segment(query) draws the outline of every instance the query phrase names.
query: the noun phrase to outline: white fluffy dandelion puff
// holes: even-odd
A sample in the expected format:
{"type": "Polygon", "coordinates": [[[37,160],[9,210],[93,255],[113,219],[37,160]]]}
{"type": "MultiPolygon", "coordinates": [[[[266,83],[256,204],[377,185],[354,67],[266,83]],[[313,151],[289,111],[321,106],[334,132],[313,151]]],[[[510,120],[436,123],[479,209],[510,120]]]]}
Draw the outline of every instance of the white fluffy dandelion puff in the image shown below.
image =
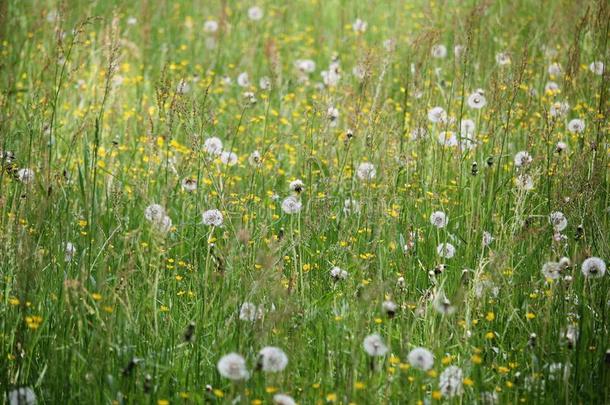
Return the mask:
{"type": "Polygon", "coordinates": [[[7,397],[9,405],[37,405],[37,398],[33,390],[29,387],[21,387],[8,392],[8,396],[7,397]]]}
{"type": "Polygon", "coordinates": [[[217,137],[209,137],[211,138],[207,138],[204,142],[204,149],[208,154],[215,155],[220,155],[222,151],[223,145],[222,141],[217,137]]]}
{"type": "Polygon", "coordinates": [[[166,214],[165,213],[165,208],[158,204],[151,204],[145,209],[144,213],[145,219],[146,219],[151,222],[160,222],[166,214]]]}
{"type": "Polygon", "coordinates": [[[184,178],[181,183],[181,186],[184,191],[189,192],[193,192],[197,190],[197,180],[192,178],[184,178]]]}
{"type": "Polygon", "coordinates": [[[434,364],[434,357],[432,353],[428,350],[422,347],[417,347],[412,350],[408,355],[407,359],[411,366],[418,369],[426,371],[430,370],[434,364]]]}
{"type": "Polygon", "coordinates": [[[431,224],[440,229],[440,228],[444,228],[448,223],[448,218],[446,214],[444,212],[440,211],[436,211],[431,214],[430,219],[431,224]]]}
{"type": "Polygon", "coordinates": [[[238,163],[238,158],[236,154],[232,152],[228,151],[222,151],[220,155],[220,161],[224,164],[228,166],[232,166],[238,163]]]}
{"type": "Polygon", "coordinates": [[[514,159],[514,163],[516,167],[522,167],[526,166],[532,162],[532,158],[528,151],[520,151],[515,155],[514,159]]]}
{"type": "Polygon", "coordinates": [[[28,184],[34,181],[35,175],[34,171],[32,169],[28,168],[23,168],[18,170],[17,175],[18,180],[25,184],[28,184]]]}
{"type": "Polygon", "coordinates": [[[344,270],[336,266],[330,270],[330,275],[335,281],[342,280],[346,279],[348,275],[347,271],[344,270]]]}
{"type": "Polygon", "coordinates": [[[356,174],[359,179],[363,181],[369,181],[373,180],[376,176],[376,171],[375,167],[372,163],[366,162],[362,162],[364,163],[360,163],[356,171],[356,174]]]}
{"type": "Polygon", "coordinates": [[[263,310],[262,306],[258,307],[254,304],[250,302],[244,302],[240,308],[239,315],[239,319],[243,321],[247,321],[252,322],[256,321],[258,319],[262,318],[263,314],[263,310]]]}
{"type": "Polygon", "coordinates": [[[300,212],[302,208],[302,204],[299,200],[299,199],[293,196],[290,196],[285,198],[282,202],[281,207],[283,211],[287,214],[295,214],[300,212]]]}
{"type": "Polygon", "coordinates": [[[245,359],[240,355],[236,353],[229,353],[220,359],[217,364],[217,368],[220,374],[224,377],[234,381],[245,380],[249,379],[249,372],[247,369],[245,359]]]}
{"type": "Polygon", "coordinates": [[[442,59],[446,57],[447,55],[447,49],[445,45],[441,44],[436,44],[432,46],[431,51],[431,56],[434,58],[438,59],[442,59]]]}
{"type": "Polygon", "coordinates": [[[367,22],[359,18],[357,18],[352,25],[352,28],[355,33],[363,33],[366,31],[367,27],[367,22]]]}
{"type": "Polygon", "coordinates": [[[479,109],[483,108],[486,104],[487,102],[485,97],[482,93],[477,91],[473,93],[468,97],[467,102],[468,106],[471,108],[475,109],[479,109]]]}
{"type": "Polygon", "coordinates": [[[304,182],[299,179],[293,180],[295,181],[290,182],[289,187],[290,190],[297,193],[301,193],[304,189],[305,187],[304,182]]]}
{"type": "Polygon", "coordinates": [[[273,398],[273,401],[274,405],[296,405],[296,403],[294,399],[290,396],[286,394],[275,394],[273,398]]]}
{"type": "Polygon", "coordinates": [[[439,106],[435,107],[434,107],[428,111],[428,118],[430,122],[435,123],[443,122],[447,120],[447,114],[443,108],[439,106]]]}
{"type": "Polygon", "coordinates": [[[501,52],[496,54],[495,58],[496,62],[499,66],[505,66],[510,64],[511,63],[511,59],[509,54],[505,52],[501,52]]]}
{"type": "Polygon", "coordinates": [[[606,264],[601,258],[597,257],[590,257],[583,262],[581,266],[581,270],[583,275],[588,278],[599,278],[603,277],[606,271],[606,264]]]}
{"type": "Polygon", "coordinates": [[[575,118],[570,121],[567,126],[568,131],[572,133],[580,133],[584,132],[585,128],[585,122],[581,119],[575,118]]]}
{"type": "Polygon", "coordinates": [[[283,371],[286,367],[288,363],[288,358],[284,351],[277,347],[268,346],[260,350],[258,357],[257,366],[265,372],[269,372],[274,373],[283,371]]]}
{"type": "Polygon", "coordinates": [[[65,251],[64,249],[65,257],[65,261],[68,262],[72,261],[74,256],[76,253],[76,248],[72,242],[67,242],[65,246],[65,251]]]}
{"type": "Polygon", "coordinates": [[[220,226],[223,224],[224,218],[222,212],[217,209],[211,209],[204,212],[203,211],[202,217],[202,221],[204,225],[213,226],[220,226]]]}
{"type": "Polygon", "coordinates": [[[589,66],[589,70],[593,73],[600,76],[603,75],[604,71],[604,63],[600,61],[593,61],[589,66]]]}
{"type": "Polygon", "coordinates": [[[555,262],[548,262],[543,265],[542,270],[543,275],[547,279],[555,280],[560,278],[561,276],[561,271],[562,269],[559,263],[555,262]]]}
{"type": "Polygon", "coordinates": [[[567,226],[568,222],[564,214],[558,211],[554,211],[556,212],[552,212],[549,216],[549,222],[553,227],[553,228],[556,232],[560,232],[564,230],[567,226]]]}
{"type": "Polygon", "coordinates": [[[442,243],[437,246],[437,253],[441,258],[450,259],[454,257],[456,250],[454,246],[450,243],[442,243]]]}
{"type": "Polygon", "coordinates": [[[450,398],[457,396],[462,395],[463,391],[463,373],[462,369],[456,366],[448,366],[441,374],[439,380],[439,388],[443,397],[450,398]]]}
{"type": "Polygon", "coordinates": [[[248,18],[253,21],[259,21],[263,18],[264,14],[264,13],[261,7],[257,6],[253,6],[248,9],[247,15],[248,13],[248,18]]]}
{"type": "Polygon", "coordinates": [[[365,337],[363,343],[363,347],[366,353],[370,356],[376,357],[379,356],[383,356],[387,353],[388,349],[383,340],[378,334],[372,334],[365,337]]]}

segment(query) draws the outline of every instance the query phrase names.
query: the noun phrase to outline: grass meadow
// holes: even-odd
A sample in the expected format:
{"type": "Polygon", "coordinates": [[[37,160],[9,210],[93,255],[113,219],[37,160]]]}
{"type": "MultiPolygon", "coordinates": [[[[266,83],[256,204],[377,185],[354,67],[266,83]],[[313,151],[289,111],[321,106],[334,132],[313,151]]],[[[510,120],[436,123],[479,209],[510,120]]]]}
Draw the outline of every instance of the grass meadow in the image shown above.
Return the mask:
{"type": "Polygon", "coordinates": [[[610,262],[609,3],[603,0],[412,0],[291,0],[175,0],[0,0],[0,403],[16,404],[443,404],[610,404],[610,283],[605,266],[610,262]]]}

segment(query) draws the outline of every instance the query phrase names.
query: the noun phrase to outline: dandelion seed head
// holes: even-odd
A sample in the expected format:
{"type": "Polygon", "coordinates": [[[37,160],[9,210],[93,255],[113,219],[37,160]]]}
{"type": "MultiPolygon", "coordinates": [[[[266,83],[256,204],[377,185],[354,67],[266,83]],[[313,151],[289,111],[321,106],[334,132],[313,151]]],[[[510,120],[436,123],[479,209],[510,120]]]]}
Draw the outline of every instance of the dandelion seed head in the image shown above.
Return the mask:
{"type": "Polygon", "coordinates": [[[236,154],[232,152],[228,151],[222,151],[220,155],[220,162],[228,166],[233,166],[237,164],[238,160],[238,158],[236,154]]]}
{"type": "Polygon", "coordinates": [[[253,6],[248,9],[247,15],[248,13],[248,18],[253,21],[260,21],[263,17],[264,14],[262,8],[258,6],[253,6]]]}
{"type": "Polygon", "coordinates": [[[166,214],[165,209],[164,207],[158,204],[152,204],[147,207],[146,208],[144,212],[145,219],[146,219],[151,222],[158,222],[162,221],[162,220],[166,214]]]}
{"type": "Polygon", "coordinates": [[[336,108],[332,106],[330,106],[327,110],[327,116],[332,125],[336,125],[336,121],[338,120],[339,116],[339,110],[336,108]]]}
{"type": "Polygon", "coordinates": [[[382,308],[385,313],[389,316],[392,317],[396,312],[398,307],[396,303],[393,301],[389,300],[385,300],[382,304],[382,308]]]}
{"type": "Polygon", "coordinates": [[[301,72],[307,74],[313,73],[316,69],[316,65],[314,61],[310,59],[297,59],[294,64],[296,68],[297,69],[301,72]]]}
{"type": "Polygon", "coordinates": [[[479,109],[483,108],[486,104],[487,103],[486,99],[484,95],[478,92],[473,92],[475,93],[470,94],[467,100],[467,103],[469,107],[475,109],[479,109]]]}
{"type": "Polygon", "coordinates": [[[434,123],[445,122],[447,119],[447,114],[443,108],[439,106],[435,107],[434,107],[428,111],[428,118],[430,122],[434,123]]]}
{"type": "Polygon", "coordinates": [[[583,275],[587,278],[599,278],[603,277],[606,271],[606,264],[601,258],[597,257],[589,257],[582,263],[581,267],[581,271],[583,275]]]}
{"type": "Polygon", "coordinates": [[[437,251],[438,255],[442,258],[449,259],[453,258],[456,252],[455,246],[450,243],[442,243],[437,246],[437,251]]]}
{"type": "Polygon", "coordinates": [[[571,260],[567,257],[562,257],[559,262],[559,265],[562,269],[566,269],[570,267],[571,265],[571,260]]]}
{"type": "Polygon", "coordinates": [[[247,369],[245,359],[240,355],[236,353],[230,353],[222,357],[221,357],[217,364],[217,368],[221,376],[234,381],[244,380],[248,379],[250,375],[247,369]]]}
{"type": "Polygon", "coordinates": [[[352,28],[355,33],[363,33],[366,31],[368,23],[359,18],[357,18],[352,25],[352,28]]]}
{"type": "Polygon", "coordinates": [[[294,399],[290,396],[285,394],[275,394],[273,398],[273,401],[274,405],[296,405],[296,403],[294,399]]]}
{"type": "Polygon", "coordinates": [[[465,48],[463,45],[459,44],[458,44],[454,46],[454,57],[457,59],[461,58],[464,53],[465,48]]]}
{"type": "Polygon", "coordinates": [[[430,219],[431,224],[440,229],[440,228],[444,228],[448,223],[448,218],[447,216],[444,212],[440,211],[436,211],[431,214],[430,219]]]}
{"type": "Polygon", "coordinates": [[[488,247],[492,243],[494,239],[493,235],[489,232],[484,230],[482,238],[482,242],[483,246],[488,247]]]}
{"type": "Polygon", "coordinates": [[[565,142],[559,141],[556,145],[556,151],[557,153],[561,153],[567,149],[567,145],[565,142]]]}
{"type": "Polygon", "coordinates": [[[209,33],[214,33],[218,31],[219,25],[217,21],[213,20],[209,20],[204,23],[203,28],[204,32],[209,33]]]}
{"type": "Polygon", "coordinates": [[[433,302],[434,309],[439,313],[443,315],[451,315],[455,312],[456,308],[451,303],[443,294],[439,294],[433,302]]]}
{"type": "Polygon", "coordinates": [[[564,101],[565,102],[556,102],[552,104],[549,110],[549,113],[551,117],[555,118],[559,118],[564,116],[569,112],[570,108],[569,104],[568,103],[564,101]]]}
{"type": "Polygon", "coordinates": [[[257,149],[250,154],[250,155],[248,159],[248,163],[253,167],[257,167],[261,166],[262,162],[262,158],[260,153],[257,149]]]}
{"type": "Polygon", "coordinates": [[[510,64],[511,63],[511,59],[508,53],[504,52],[501,52],[496,54],[495,58],[496,62],[499,66],[506,66],[510,64]]]}
{"type": "Polygon", "coordinates": [[[597,75],[602,76],[604,73],[604,63],[600,61],[593,61],[589,66],[589,70],[593,73],[597,75]]]}
{"type": "Polygon", "coordinates": [[[372,334],[365,337],[363,341],[363,347],[366,353],[370,356],[376,357],[383,356],[387,353],[388,349],[383,340],[378,334],[372,334]]]}
{"type": "Polygon", "coordinates": [[[521,167],[529,165],[532,161],[532,158],[528,151],[520,151],[515,155],[514,159],[514,163],[516,167],[521,167]]]}
{"type": "Polygon", "coordinates": [[[255,96],[254,92],[248,91],[243,93],[243,98],[247,104],[252,105],[256,104],[257,102],[256,96],[255,96]]]}
{"type": "Polygon", "coordinates": [[[181,183],[181,186],[184,191],[189,192],[193,192],[197,190],[197,180],[192,178],[184,178],[181,183]]]}
{"type": "Polygon", "coordinates": [[[554,76],[559,76],[563,74],[563,72],[562,68],[560,64],[556,62],[555,62],[551,64],[550,64],[547,70],[549,75],[554,76]]]}
{"type": "Polygon", "coordinates": [[[560,232],[562,231],[567,227],[568,223],[567,219],[564,214],[558,211],[554,211],[556,212],[552,212],[549,216],[549,222],[553,227],[553,228],[556,232],[560,232]]]}
{"type": "Polygon", "coordinates": [[[164,215],[162,219],[159,221],[155,223],[157,229],[162,233],[168,233],[172,228],[172,222],[171,218],[167,215],[164,215]]]}
{"type": "Polygon", "coordinates": [[[493,391],[485,391],[480,394],[480,398],[481,402],[482,405],[495,405],[499,403],[499,398],[497,392],[493,391]]]}
{"type": "Polygon", "coordinates": [[[450,131],[441,131],[438,136],[438,140],[440,144],[449,147],[454,147],[458,145],[458,140],[454,132],[450,131]]]}
{"type": "Polygon", "coordinates": [[[356,174],[359,179],[363,181],[369,181],[373,180],[376,176],[376,171],[375,167],[372,163],[366,162],[362,162],[364,163],[360,163],[358,167],[357,166],[356,174]]]}
{"type": "Polygon", "coordinates": [[[239,315],[239,319],[243,321],[247,321],[252,322],[256,321],[258,319],[262,318],[263,312],[262,307],[258,307],[254,304],[250,302],[244,302],[240,307],[239,315]]]}
{"type": "Polygon", "coordinates": [[[302,204],[299,199],[294,196],[290,196],[285,198],[282,202],[281,207],[283,211],[287,214],[295,214],[300,212],[302,208],[302,204]]]}
{"type": "Polygon", "coordinates": [[[269,77],[265,76],[259,79],[259,86],[261,90],[270,90],[271,88],[271,80],[269,77]]]}
{"type": "Polygon", "coordinates": [[[434,58],[438,59],[442,59],[446,57],[447,55],[447,49],[445,45],[441,44],[436,44],[432,46],[431,51],[431,56],[434,58]]]}
{"type": "Polygon", "coordinates": [[[250,84],[249,74],[247,72],[243,72],[239,74],[237,78],[237,82],[240,87],[248,87],[250,84]]]}
{"type": "Polygon", "coordinates": [[[219,227],[223,225],[224,219],[222,212],[217,209],[211,209],[203,212],[202,217],[202,221],[204,225],[213,226],[219,227]]]}
{"type": "Polygon", "coordinates": [[[433,367],[434,363],[434,356],[430,351],[425,348],[421,347],[417,347],[410,351],[407,357],[408,361],[412,367],[425,371],[429,370],[433,367]]]}
{"type": "Polygon", "coordinates": [[[295,180],[291,182],[290,181],[289,188],[290,190],[297,193],[301,193],[304,190],[305,186],[302,180],[298,179],[295,180]]]}
{"type": "Polygon", "coordinates": [[[32,388],[28,387],[21,387],[8,392],[7,398],[9,405],[37,405],[37,397],[32,388]]]}
{"type": "Polygon", "coordinates": [[[344,270],[336,266],[330,270],[330,275],[333,279],[337,281],[346,279],[348,275],[347,271],[344,270]]]}
{"type": "Polygon", "coordinates": [[[463,393],[463,373],[462,369],[456,366],[449,366],[442,372],[439,378],[439,388],[443,397],[450,398],[464,394],[463,393]]]}
{"type": "Polygon", "coordinates": [[[542,272],[545,278],[553,280],[558,280],[561,276],[561,271],[562,269],[558,262],[548,262],[544,264],[542,268],[542,272]]]}
{"type": "Polygon", "coordinates": [[[515,184],[518,189],[525,191],[529,191],[533,189],[534,187],[534,183],[532,177],[528,174],[519,174],[515,179],[515,184]]]}
{"type": "Polygon", "coordinates": [[[460,132],[463,137],[466,137],[471,136],[475,133],[476,126],[473,120],[469,119],[463,119],[460,124],[460,132]]]}
{"type": "Polygon", "coordinates": [[[569,132],[574,133],[580,133],[584,132],[585,128],[585,122],[581,119],[572,119],[568,124],[567,128],[569,132]]]}
{"type": "Polygon", "coordinates": [[[17,175],[18,180],[25,184],[29,184],[33,182],[35,177],[35,174],[33,170],[29,168],[23,168],[18,170],[17,175]]]}
{"type": "Polygon", "coordinates": [[[71,242],[66,242],[64,251],[65,257],[65,261],[68,262],[72,261],[73,258],[76,253],[76,249],[75,245],[71,242]]]}
{"type": "Polygon", "coordinates": [[[223,145],[222,141],[219,138],[215,137],[209,137],[211,138],[207,138],[204,142],[204,149],[208,154],[215,155],[220,155],[222,151],[223,145]]]}
{"type": "Polygon", "coordinates": [[[283,371],[286,367],[288,363],[288,358],[284,351],[277,347],[268,346],[260,350],[258,356],[258,366],[265,372],[275,373],[283,371]]]}
{"type": "Polygon", "coordinates": [[[359,201],[351,199],[346,199],[344,202],[343,211],[346,215],[355,214],[359,213],[360,211],[360,205],[359,201]]]}

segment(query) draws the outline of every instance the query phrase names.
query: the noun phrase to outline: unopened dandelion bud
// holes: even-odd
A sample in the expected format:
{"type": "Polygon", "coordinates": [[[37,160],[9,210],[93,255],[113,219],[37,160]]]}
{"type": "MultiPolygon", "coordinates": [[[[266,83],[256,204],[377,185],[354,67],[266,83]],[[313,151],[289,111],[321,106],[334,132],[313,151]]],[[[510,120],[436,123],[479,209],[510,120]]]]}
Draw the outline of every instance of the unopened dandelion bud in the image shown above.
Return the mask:
{"type": "Polygon", "coordinates": [[[133,371],[137,365],[137,364],[142,360],[135,357],[133,357],[129,362],[123,369],[122,372],[123,376],[129,376],[133,371]]]}
{"type": "Polygon", "coordinates": [[[533,348],[534,347],[536,346],[537,338],[537,337],[536,333],[531,333],[528,340],[528,345],[533,348]]]}
{"type": "Polygon", "coordinates": [[[143,389],[145,393],[150,393],[152,390],[153,386],[152,382],[152,378],[150,374],[147,374],[145,377],[143,385],[143,389]]]}
{"type": "Polygon", "coordinates": [[[184,333],[183,338],[185,342],[190,342],[193,340],[195,328],[195,324],[194,322],[190,322],[186,329],[184,333]]]}

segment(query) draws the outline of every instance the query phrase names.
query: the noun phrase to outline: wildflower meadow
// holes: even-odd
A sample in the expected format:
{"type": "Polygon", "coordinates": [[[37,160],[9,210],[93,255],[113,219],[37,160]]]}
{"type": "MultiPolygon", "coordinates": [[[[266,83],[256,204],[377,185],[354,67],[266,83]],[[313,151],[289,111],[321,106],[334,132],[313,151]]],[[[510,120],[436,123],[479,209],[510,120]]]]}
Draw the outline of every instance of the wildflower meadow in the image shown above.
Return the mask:
{"type": "Polygon", "coordinates": [[[0,0],[0,403],[14,405],[55,404],[345,404],[610,404],[610,137],[610,2],[601,0],[0,0]]]}

